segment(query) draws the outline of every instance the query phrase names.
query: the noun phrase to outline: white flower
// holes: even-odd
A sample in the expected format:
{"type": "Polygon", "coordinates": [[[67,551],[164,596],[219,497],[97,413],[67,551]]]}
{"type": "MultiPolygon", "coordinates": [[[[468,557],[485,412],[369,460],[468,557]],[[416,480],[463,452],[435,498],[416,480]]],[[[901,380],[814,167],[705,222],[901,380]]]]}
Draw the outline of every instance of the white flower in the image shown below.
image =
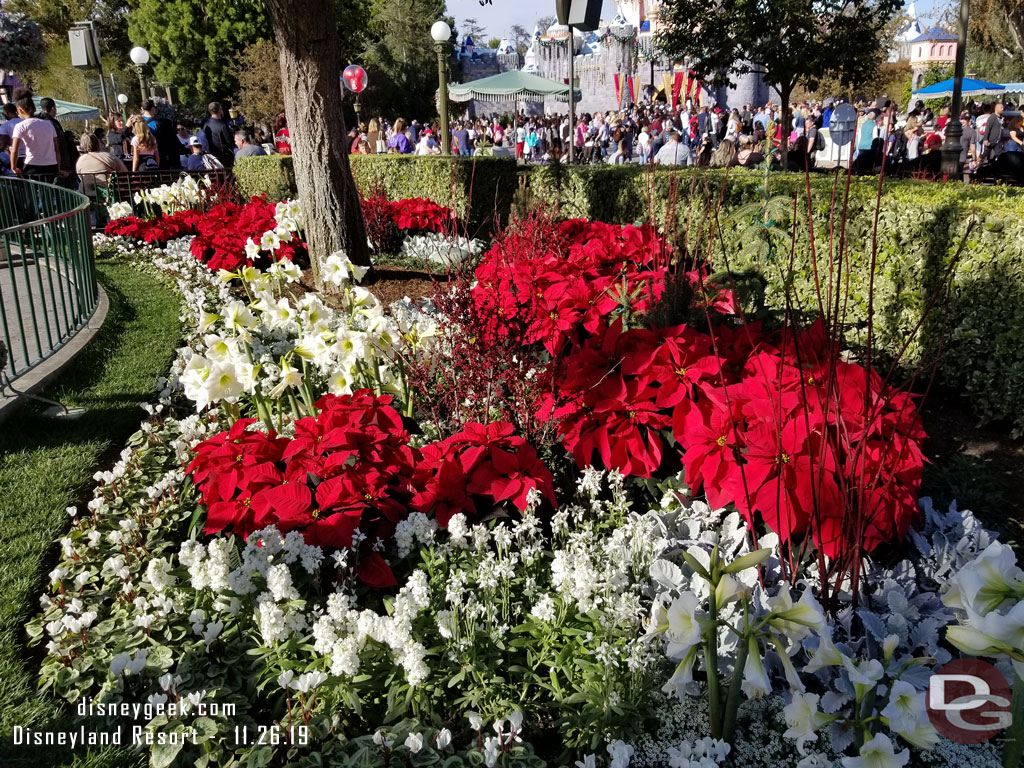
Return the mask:
{"type": "Polygon", "coordinates": [[[607,745],[607,750],[612,759],[609,762],[609,768],[627,768],[635,749],[630,745],[621,740],[614,741],[614,743],[607,745]]]}
{"type": "Polygon", "coordinates": [[[858,664],[849,659],[844,658],[843,665],[847,672],[850,680],[857,692],[858,697],[863,696],[867,691],[872,689],[882,677],[884,671],[880,662],[876,659],[865,660],[858,664]]]}
{"type": "Polygon", "coordinates": [[[294,677],[294,672],[291,670],[285,670],[276,678],[279,686],[284,689],[289,689],[291,686],[291,682],[294,677]]]}
{"type": "Polygon", "coordinates": [[[499,737],[489,737],[484,742],[484,756],[486,768],[494,768],[497,762],[500,753],[501,743],[499,737]]]}
{"type": "Polygon", "coordinates": [[[791,702],[785,706],[783,712],[788,727],[783,736],[796,741],[798,751],[802,755],[806,754],[804,745],[808,741],[815,741],[817,737],[816,731],[832,719],[817,709],[820,698],[817,694],[805,693],[794,693],[791,702]]]}
{"type": "Polygon", "coordinates": [[[390,737],[385,730],[377,730],[373,736],[373,742],[379,746],[386,748],[389,748],[393,743],[393,738],[390,737]]]}
{"type": "Polygon", "coordinates": [[[664,634],[667,640],[666,655],[673,660],[680,659],[686,655],[690,648],[701,643],[702,639],[701,629],[697,615],[697,609],[699,602],[696,594],[690,591],[684,591],[667,609],[668,631],[664,634]]]}
{"type": "Polygon", "coordinates": [[[583,759],[575,762],[575,768],[596,768],[596,756],[592,753],[584,756],[583,759]]]}
{"type": "Polygon", "coordinates": [[[423,738],[421,733],[410,733],[407,737],[404,743],[406,747],[414,754],[419,752],[423,746],[423,738]]]}
{"type": "Polygon", "coordinates": [[[769,624],[794,641],[798,641],[811,634],[812,629],[818,632],[824,631],[825,617],[822,609],[814,597],[810,586],[805,584],[804,592],[797,603],[793,604],[789,584],[782,583],[776,596],[769,601],[772,611],[769,624]]]}
{"type": "Polygon", "coordinates": [[[245,245],[245,253],[247,258],[251,260],[256,260],[258,257],[261,249],[259,244],[257,244],[250,236],[245,245]]]}
{"type": "Polygon", "coordinates": [[[908,763],[910,755],[909,750],[905,749],[898,753],[894,752],[894,747],[889,737],[883,734],[878,734],[862,746],[857,757],[845,757],[841,760],[843,768],[901,768],[908,763]]]}
{"type": "Polygon", "coordinates": [[[281,239],[277,232],[270,230],[263,234],[260,241],[260,249],[267,251],[275,251],[279,249],[281,245],[281,239]]]}
{"type": "Polygon", "coordinates": [[[446,728],[442,728],[436,735],[435,739],[437,748],[439,750],[444,750],[451,743],[452,737],[451,731],[446,728]]]}
{"type": "Polygon", "coordinates": [[[764,667],[759,645],[755,637],[750,637],[749,641],[747,658],[744,667],[744,675],[740,690],[750,699],[757,699],[762,698],[771,692],[771,684],[764,667]]]}
{"type": "Polygon", "coordinates": [[[327,674],[319,670],[304,673],[290,683],[291,688],[302,693],[308,693],[318,687],[327,680],[327,674]]]}
{"type": "Polygon", "coordinates": [[[468,718],[472,729],[479,732],[483,726],[483,720],[481,715],[473,711],[467,711],[467,718],[468,718]]]}
{"type": "Polygon", "coordinates": [[[997,609],[1006,599],[1019,599],[1024,597],[1024,573],[1016,564],[1016,558],[1012,549],[1004,544],[994,541],[976,558],[966,565],[952,578],[950,590],[943,596],[943,602],[950,607],[969,609],[983,615],[997,609]]]}

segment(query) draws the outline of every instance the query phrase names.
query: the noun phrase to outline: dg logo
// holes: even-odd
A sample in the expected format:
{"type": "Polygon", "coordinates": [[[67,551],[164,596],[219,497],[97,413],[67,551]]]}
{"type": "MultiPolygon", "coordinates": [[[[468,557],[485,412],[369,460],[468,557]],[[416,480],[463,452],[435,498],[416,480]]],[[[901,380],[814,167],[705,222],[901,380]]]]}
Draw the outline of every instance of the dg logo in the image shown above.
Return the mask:
{"type": "Polygon", "coordinates": [[[1012,692],[1007,680],[994,666],[978,659],[957,659],[935,671],[929,682],[926,704],[930,720],[939,733],[955,743],[973,744],[989,740],[1011,724],[1012,692]]]}

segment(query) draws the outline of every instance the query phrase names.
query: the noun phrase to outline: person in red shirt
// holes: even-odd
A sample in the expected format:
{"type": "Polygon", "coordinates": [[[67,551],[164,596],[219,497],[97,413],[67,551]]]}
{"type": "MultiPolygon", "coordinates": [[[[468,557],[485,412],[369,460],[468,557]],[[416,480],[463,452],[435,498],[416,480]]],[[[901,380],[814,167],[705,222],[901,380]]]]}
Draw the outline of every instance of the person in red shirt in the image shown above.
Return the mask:
{"type": "Polygon", "coordinates": [[[275,149],[280,154],[291,154],[290,134],[288,129],[285,115],[281,114],[275,119],[274,131],[275,149]]]}

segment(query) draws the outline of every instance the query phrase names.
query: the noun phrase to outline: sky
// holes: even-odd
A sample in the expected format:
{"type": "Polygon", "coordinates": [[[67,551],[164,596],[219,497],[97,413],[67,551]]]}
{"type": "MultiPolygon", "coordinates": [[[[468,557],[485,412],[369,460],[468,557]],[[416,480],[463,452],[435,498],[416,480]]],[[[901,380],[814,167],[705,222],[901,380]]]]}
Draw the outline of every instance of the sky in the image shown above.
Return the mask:
{"type": "MultiPolygon", "coordinates": [[[[519,24],[531,32],[535,23],[541,16],[554,16],[554,0],[492,0],[492,4],[480,6],[479,0],[447,0],[447,11],[455,17],[459,27],[464,19],[475,18],[487,33],[487,38],[506,36],[512,25],[519,24]]],[[[936,13],[936,7],[941,8],[945,4],[945,0],[918,0],[916,4],[918,15],[925,21],[932,22],[936,13]]],[[[615,14],[615,0],[604,0],[602,16],[604,20],[611,20],[615,14]]]]}
{"type": "MultiPolygon", "coordinates": [[[[541,17],[554,15],[555,0],[492,0],[491,4],[481,6],[478,0],[447,0],[446,4],[448,13],[454,16],[457,24],[461,28],[462,21],[468,18],[475,18],[487,33],[487,38],[506,36],[513,25],[519,24],[532,33],[535,22],[541,17]]],[[[604,0],[602,19],[611,20],[615,14],[615,0],[604,0]]]]}

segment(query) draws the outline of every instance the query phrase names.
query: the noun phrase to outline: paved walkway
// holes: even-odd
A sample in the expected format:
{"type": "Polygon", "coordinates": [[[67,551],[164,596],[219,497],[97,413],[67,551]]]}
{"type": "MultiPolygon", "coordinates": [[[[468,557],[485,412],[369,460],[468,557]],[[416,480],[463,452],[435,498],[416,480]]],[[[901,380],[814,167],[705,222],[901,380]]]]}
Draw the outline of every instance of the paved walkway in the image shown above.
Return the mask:
{"type": "Polygon", "coordinates": [[[10,254],[0,238],[0,338],[7,346],[10,357],[6,371],[13,379],[45,357],[73,333],[73,325],[79,299],[74,288],[74,277],[59,257],[43,255],[35,257],[30,253],[23,256],[15,243],[10,243],[10,254]]]}

